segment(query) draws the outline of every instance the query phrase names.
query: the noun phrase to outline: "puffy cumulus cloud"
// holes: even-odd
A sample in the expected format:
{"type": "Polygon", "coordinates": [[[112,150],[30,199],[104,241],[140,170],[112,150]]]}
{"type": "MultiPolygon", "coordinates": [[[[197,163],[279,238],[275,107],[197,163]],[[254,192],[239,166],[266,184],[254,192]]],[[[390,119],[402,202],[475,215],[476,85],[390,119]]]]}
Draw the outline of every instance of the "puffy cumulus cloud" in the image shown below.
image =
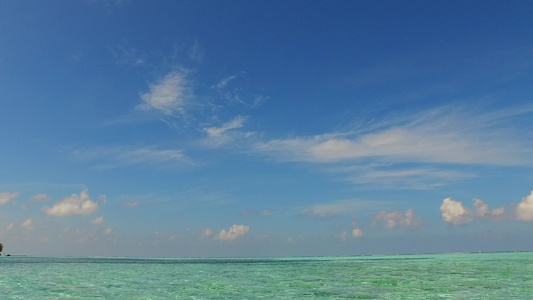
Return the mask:
{"type": "Polygon", "coordinates": [[[462,202],[452,200],[451,198],[445,198],[440,208],[442,220],[445,222],[454,224],[459,225],[467,224],[473,221],[474,215],[471,209],[463,206],[462,202]]]}
{"type": "Polygon", "coordinates": [[[476,217],[484,218],[497,219],[495,220],[501,219],[506,215],[505,207],[499,207],[492,210],[490,210],[489,206],[483,201],[479,199],[475,198],[473,201],[474,201],[474,205],[476,217]]]}
{"type": "Polygon", "coordinates": [[[22,222],[21,227],[22,227],[28,230],[33,230],[35,227],[31,218],[29,218],[27,219],[22,222]]]}
{"type": "Polygon", "coordinates": [[[517,219],[523,221],[533,221],[533,190],[528,196],[524,197],[520,203],[516,206],[516,210],[515,211],[517,219]]]}
{"type": "Polygon", "coordinates": [[[224,230],[224,229],[220,231],[220,232],[215,238],[218,240],[223,241],[227,241],[234,240],[244,235],[249,231],[250,227],[248,226],[243,225],[239,225],[233,224],[228,231],[224,230]]]}
{"type": "Polygon", "coordinates": [[[87,189],[86,189],[81,192],[79,196],[75,194],[65,198],[61,201],[57,202],[51,207],[45,207],[41,210],[47,215],[63,217],[75,215],[88,215],[93,213],[97,211],[99,204],[90,200],[87,189]]]}
{"type": "Polygon", "coordinates": [[[207,237],[211,237],[213,234],[212,230],[208,228],[205,228],[202,232],[202,236],[207,237]]]}
{"type": "Polygon", "coordinates": [[[489,207],[486,203],[479,199],[475,198],[474,201],[474,206],[476,209],[476,215],[481,217],[487,215],[489,212],[489,207]]]}
{"type": "Polygon", "coordinates": [[[42,193],[38,193],[40,194],[37,194],[31,197],[31,199],[38,202],[41,201],[46,201],[51,199],[51,197],[46,194],[42,193]]]}
{"type": "Polygon", "coordinates": [[[170,116],[176,112],[185,113],[185,107],[192,98],[193,94],[191,86],[187,76],[188,72],[184,70],[185,71],[173,71],[169,73],[163,78],[156,83],[150,84],[150,91],[140,96],[143,101],[144,102],[137,107],[144,110],[154,109],[170,116]]]}
{"type": "Polygon", "coordinates": [[[12,193],[6,192],[2,193],[0,193],[0,205],[4,205],[8,203],[9,201],[18,197],[19,196],[19,192],[14,192],[12,193]]]}
{"type": "Polygon", "coordinates": [[[413,227],[420,226],[423,222],[421,218],[416,216],[413,209],[409,209],[405,212],[397,211],[388,212],[386,211],[381,211],[373,217],[373,224],[381,222],[385,222],[384,227],[390,229],[401,227],[413,227]]]}
{"type": "Polygon", "coordinates": [[[509,217],[506,212],[505,207],[499,207],[491,210],[485,202],[479,199],[473,199],[474,205],[473,203],[474,209],[469,208],[463,205],[462,202],[452,200],[451,198],[445,198],[440,208],[442,219],[445,222],[457,225],[462,225],[470,223],[476,219],[504,220],[509,217]]]}
{"type": "Polygon", "coordinates": [[[106,221],[105,220],[103,216],[99,216],[101,217],[98,217],[94,219],[90,220],[90,223],[94,225],[102,224],[106,221]]]}
{"type": "Polygon", "coordinates": [[[351,232],[344,231],[339,235],[338,236],[339,240],[343,242],[347,241],[350,234],[353,238],[359,238],[363,236],[363,231],[361,228],[357,227],[356,227],[352,229],[351,232]]]}
{"type": "Polygon", "coordinates": [[[361,237],[363,236],[363,232],[361,228],[360,228],[357,227],[352,230],[352,237],[357,238],[361,237]]]}

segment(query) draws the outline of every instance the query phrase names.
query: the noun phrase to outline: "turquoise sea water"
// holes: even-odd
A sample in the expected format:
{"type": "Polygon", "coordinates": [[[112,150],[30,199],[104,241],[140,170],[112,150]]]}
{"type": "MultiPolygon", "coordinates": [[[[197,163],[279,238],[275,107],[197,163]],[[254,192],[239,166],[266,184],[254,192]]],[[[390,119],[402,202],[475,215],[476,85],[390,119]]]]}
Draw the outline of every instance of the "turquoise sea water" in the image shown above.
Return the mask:
{"type": "Polygon", "coordinates": [[[480,254],[449,254],[353,257],[287,258],[182,259],[138,258],[23,257],[0,257],[0,299],[317,299],[533,299],[533,253],[484,253],[480,254]]]}

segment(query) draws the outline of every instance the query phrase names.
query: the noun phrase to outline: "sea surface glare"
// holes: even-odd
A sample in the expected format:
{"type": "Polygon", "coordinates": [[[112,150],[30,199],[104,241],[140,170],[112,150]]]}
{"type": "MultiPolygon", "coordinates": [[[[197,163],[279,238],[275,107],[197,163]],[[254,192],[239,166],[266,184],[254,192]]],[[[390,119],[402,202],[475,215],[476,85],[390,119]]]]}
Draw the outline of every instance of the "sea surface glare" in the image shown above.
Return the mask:
{"type": "Polygon", "coordinates": [[[0,300],[13,299],[529,299],[533,299],[533,253],[481,253],[477,254],[446,254],[389,256],[294,258],[196,258],[94,258],[72,257],[0,257],[0,300]]]}

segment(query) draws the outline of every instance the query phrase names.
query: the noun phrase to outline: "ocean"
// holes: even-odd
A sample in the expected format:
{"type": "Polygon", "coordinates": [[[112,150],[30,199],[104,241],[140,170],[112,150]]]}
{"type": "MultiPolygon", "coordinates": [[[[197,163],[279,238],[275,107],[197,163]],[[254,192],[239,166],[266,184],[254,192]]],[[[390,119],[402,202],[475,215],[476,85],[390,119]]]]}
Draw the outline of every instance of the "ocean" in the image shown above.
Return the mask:
{"type": "Polygon", "coordinates": [[[0,299],[207,299],[529,299],[533,299],[533,253],[528,252],[512,253],[485,253],[342,257],[238,258],[157,258],[79,257],[0,257],[0,299]]]}

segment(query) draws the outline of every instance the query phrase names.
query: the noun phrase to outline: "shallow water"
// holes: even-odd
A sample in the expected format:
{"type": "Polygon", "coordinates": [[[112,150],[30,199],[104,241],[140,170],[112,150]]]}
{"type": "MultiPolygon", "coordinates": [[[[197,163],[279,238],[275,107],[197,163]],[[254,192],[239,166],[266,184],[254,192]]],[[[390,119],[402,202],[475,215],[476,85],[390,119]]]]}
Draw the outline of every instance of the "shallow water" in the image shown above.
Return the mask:
{"type": "Polygon", "coordinates": [[[533,253],[488,253],[484,254],[457,254],[345,257],[295,258],[190,259],[178,258],[114,258],[46,257],[0,257],[0,299],[226,299],[450,299],[533,299],[533,253]]]}

